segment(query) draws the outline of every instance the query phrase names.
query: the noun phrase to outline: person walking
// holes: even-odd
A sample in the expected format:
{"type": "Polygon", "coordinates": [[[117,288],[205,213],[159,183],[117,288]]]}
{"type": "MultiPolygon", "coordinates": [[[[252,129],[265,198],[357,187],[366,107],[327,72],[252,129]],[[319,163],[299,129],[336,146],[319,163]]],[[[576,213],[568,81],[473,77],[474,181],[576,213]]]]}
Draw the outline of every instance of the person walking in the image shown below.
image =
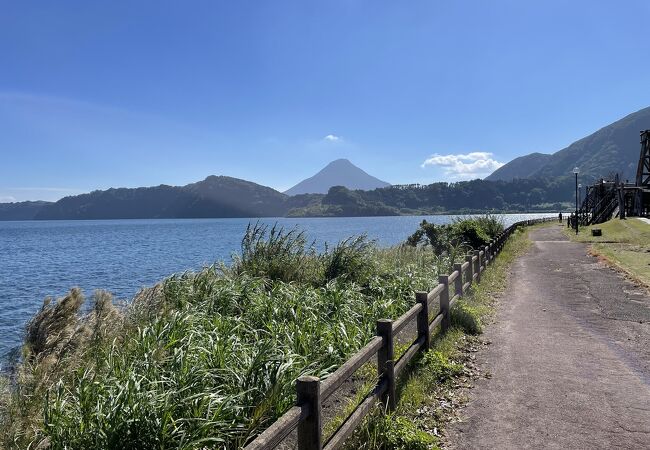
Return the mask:
{"type": "Polygon", "coordinates": [[[563,220],[563,215],[561,211],[558,216],[559,220],[559,223],[562,224],[563,220]]]}

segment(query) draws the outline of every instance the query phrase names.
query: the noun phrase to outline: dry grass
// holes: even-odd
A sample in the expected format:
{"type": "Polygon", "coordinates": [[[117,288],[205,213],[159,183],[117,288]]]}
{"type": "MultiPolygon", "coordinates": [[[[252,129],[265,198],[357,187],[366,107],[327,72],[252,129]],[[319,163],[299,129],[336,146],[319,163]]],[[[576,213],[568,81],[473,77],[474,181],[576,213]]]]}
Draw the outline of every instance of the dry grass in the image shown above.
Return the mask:
{"type": "Polygon", "coordinates": [[[604,223],[581,228],[578,236],[569,230],[565,232],[572,240],[591,244],[591,253],[599,257],[611,265],[627,274],[633,280],[650,288],[650,225],[635,218],[630,218],[622,220],[616,218],[604,223]],[[590,231],[595,228],[602,229],[602,236],[592,236],[590,231]]]}
{"type": "Polygon", "coordinates": [[[43,400],[47,398],[52,387],[65,381],[78,370],[91,367],[93,363],[93,352],[103,343],[116,336],[116,332],[123,327],[124,315],[114,304],[111,295],[104,291],[97,291],[92,299],[92,305],[88,313],[83,314],[82,309],[85,299],[79,288],[73,288],[68,295],[56,301],[50,298],[46,299],[41,309],[26,326],[25,343],[23,347],[23,361],[14,374],[13,382],[5,380],[0,398],[0,434],[3,448],[24,448],[28,445],[44,448],[50,448],[50,441],[42,436],[38,438],[38,431],[42,426],[43,400]]]}

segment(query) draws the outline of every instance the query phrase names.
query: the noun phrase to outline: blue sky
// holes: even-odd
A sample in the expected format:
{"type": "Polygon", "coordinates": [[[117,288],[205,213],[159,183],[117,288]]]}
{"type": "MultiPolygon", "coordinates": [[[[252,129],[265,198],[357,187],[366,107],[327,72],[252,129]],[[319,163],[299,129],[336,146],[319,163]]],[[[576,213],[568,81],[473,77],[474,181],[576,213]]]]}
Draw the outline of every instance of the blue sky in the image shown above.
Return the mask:
{"type": "Polygon", "coordinates": [[[0,201],[47,199],[108,187],[183,184],[217,173],[242,178],[283,190],[311,175],[334,158],[346,157],[370,173],[391,183],[450,181],[484,176],[500,164],[532,151],[553,152],[627,114],[650,105],[650,39],[647,34],[650,1],[413,1],[409,2],[337,0],[320,1],[102,1],[0,2],[0,201]]]}

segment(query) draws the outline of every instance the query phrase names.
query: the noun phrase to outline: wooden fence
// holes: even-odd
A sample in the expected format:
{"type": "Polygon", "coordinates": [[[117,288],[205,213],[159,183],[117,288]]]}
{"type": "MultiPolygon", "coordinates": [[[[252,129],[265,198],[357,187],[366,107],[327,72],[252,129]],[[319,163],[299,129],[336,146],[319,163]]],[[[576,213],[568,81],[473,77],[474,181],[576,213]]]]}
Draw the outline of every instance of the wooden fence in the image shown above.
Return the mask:
{"type": "Polygon", "coordinates": [[[376,336],[334,372],[322,381],[318,377],[306,376],[298,378],[296,385],[297,401],[295,405],[247,446],[243,450],[266,450],[275,448],[297,428],[297,445],[299,450],[332,450],[339,449],[379,401],[388,412],[396,407],[395,388],[397,379],[417,353],[429,349],[432,334],[439,325],[444,333],[451,324],[450,310],[454,303],[465,294],[472,284],[480,282],[482,273],[500,252],[509,236],[519,227],[557,220],[552,218],[518,221],[506,229],[482,249],[476,250],[465,258],[465,262],[454,264],[454,270],[450,275],[439,275],[439,283],[430,292],[415,292],[415,305],[396,320],[381,319],[377,321],[376,336]],[[379,381],[363,400],[331,436],[327,442],[323,442],[322,404],[351,376],[376,354],[379,381]],[[396,362],[394,358],[394,337],[413,321],[417,323],[417,337],[396,362]],[[432,303],[438,298],[436,314],[432,314],[432,303]]]}

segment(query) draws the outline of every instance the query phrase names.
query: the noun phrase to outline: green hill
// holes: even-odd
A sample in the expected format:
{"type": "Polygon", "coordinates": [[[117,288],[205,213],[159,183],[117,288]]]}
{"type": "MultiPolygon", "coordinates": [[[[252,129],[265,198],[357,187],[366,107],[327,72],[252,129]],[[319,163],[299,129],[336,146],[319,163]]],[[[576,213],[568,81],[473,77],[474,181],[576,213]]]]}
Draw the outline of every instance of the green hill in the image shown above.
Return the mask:
{"type": "Polygon", "coordinates": [[[109,189],[65,198],[41,208],[34,218],[43,220],[52,219],[117,219],[172,218],[241,217],[259,217],[284,215],[287,196],[271,188],[247,181],[224,176],[209,176],[205,180],[184,186],[174,186],[162,185],[154,187],[109,189]]]}
{"type": "Polygon", "coordinates": [[[591,182],[602,177],[606,177],[613,173],[620,173],[623,179],[634,180],[639,156],[639,132],[646,129],[650,129],[650,106],[627,116],[611,124],[551,155],[536,153],[517,158],[492,173],[486,180],[493,181],[500,180],[509,181],[516,178],[554,178],[570,176],[574,167],[580,167],[581,178],[587,182],[591,182]]]}
{"type": "Polygon", "coordinates": [[[40,201],[25,201],[23,202],[0,203],[0,220],[10,221],[33,220],[42,208],[51,204],[50,202],[40,201]]]}

